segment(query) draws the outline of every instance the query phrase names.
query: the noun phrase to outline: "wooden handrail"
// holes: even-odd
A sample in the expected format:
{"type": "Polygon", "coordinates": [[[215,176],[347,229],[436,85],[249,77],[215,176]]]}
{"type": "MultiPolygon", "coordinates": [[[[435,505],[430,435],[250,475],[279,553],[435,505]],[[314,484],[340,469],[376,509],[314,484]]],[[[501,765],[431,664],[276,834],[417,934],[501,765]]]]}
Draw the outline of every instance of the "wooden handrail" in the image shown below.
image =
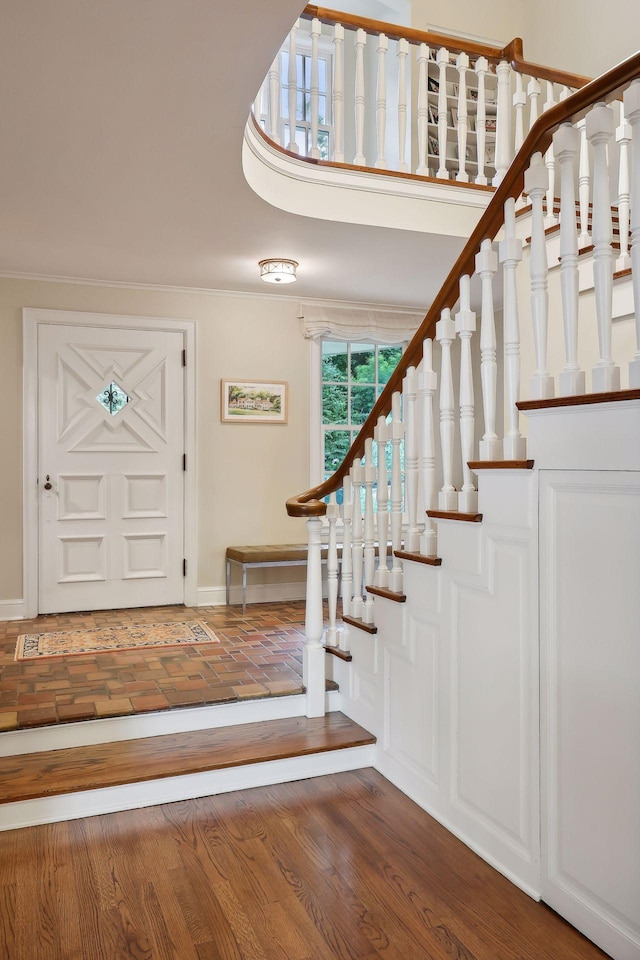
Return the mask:
{"type": "Polygon", "coordinates": [[[507,60],[515,71],[574,88],[580,88],[590,81],[589,78],[525,61],[523,55],[523,44],[521,38],[515,38],[503,48],[496,47],[444,34],[404,27],[335,10],[314,5],[307,5],[301,15],[303,19],[317,19],[326,24],[339,24],[357,29],[363,29],[367,34],[376,35],[382,33],[393,39],[404,39],[413,44],[425,43],[428,47],[437,48],[444,47],[453,52],[464,52],[475,57],[484,57],[493,63],[507,60]]]}
{"type": "Polygon", "coordinates": [[[402,381],[409,367],[418,365],[422,359],[423,340],[432,334],[443,309],[453,307],[459,298],[458,286],[460,277],[473,274],[476,255],[484,238],[493,240],[503,223],[504,204],[508,198],[519,196],[523,190],[525,169],[534,153],[544,153],[549,147],[553,134],[563,122],[580,120],[593,105],[603,100],[615,99],[631,81],[640,76],[640,54],[638,52],[598,78],[590,82],[563,101],[543,113],[534,124],[441,288],[424,319],[352,445],[345,459],[333,476],[319,485],[288,500],[286,505],[289,516],[304,517],[323,516],[327,510],[322,498],[337,491],[355,459],[363,455],[366,438],[372,437],[379,416],[390,413],[392,393],[402,389],[402,381]]]}

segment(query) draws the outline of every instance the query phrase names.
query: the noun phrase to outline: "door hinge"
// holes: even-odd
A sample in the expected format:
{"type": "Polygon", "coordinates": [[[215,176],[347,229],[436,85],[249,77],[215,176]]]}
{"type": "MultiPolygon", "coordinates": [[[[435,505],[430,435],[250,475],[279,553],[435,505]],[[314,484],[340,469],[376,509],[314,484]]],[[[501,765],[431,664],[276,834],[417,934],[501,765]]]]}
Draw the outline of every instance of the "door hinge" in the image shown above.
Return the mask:
{"type": "Polygon", "coordinates": [[[183,558],[183,577],[186,577],[187,573],[187,562],[186,558],[183,558]]]}
{"type": "Polygon", "coordinates": [[[183,455],[183,471],[187,472],[186,471],[187,467],[187,456],[185,452],[183,455]]]}
{"type": "Polygon", "coordinates": [[[186,367],[186,348],[184,349],[182,349],[182,366],[185,367],[186,367]]]}

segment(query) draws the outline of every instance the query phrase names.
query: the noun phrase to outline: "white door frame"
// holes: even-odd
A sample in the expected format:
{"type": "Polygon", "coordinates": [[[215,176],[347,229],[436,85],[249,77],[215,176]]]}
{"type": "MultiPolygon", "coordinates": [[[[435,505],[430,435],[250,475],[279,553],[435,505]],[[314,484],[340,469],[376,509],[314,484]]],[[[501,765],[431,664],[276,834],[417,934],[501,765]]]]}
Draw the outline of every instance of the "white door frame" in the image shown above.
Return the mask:
{"type": "Polygon", "coordinates": [[[25,618],[32,618],[38,615],[39,591],[38,575],[39,557],[38,418],[38,326],[42,324],[56,324],[119,328],[146,331],[168,331],[181,332],[187,359],[184,386],[185,415],[184,436],[187,469],[184,479],[184,555],[187,561],[187,572],[184,585],[184,604],[190,606],[197,605],[197,491],[196,438],[196,323],[192,320],[158,318],[46,309],[24,308],[22,312],[23,320],[23,593],[25,618]]]}

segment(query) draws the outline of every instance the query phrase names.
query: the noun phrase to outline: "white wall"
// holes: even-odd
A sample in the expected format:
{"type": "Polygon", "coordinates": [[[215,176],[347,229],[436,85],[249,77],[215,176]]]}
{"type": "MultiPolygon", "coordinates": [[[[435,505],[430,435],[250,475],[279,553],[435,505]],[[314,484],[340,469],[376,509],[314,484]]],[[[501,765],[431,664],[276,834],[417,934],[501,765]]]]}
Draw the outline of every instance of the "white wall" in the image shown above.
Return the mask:
{"type": "MultiPolygon", "coordinates": [[[[304,522],[287,517],[284,500],[309,487],[309,435],[308,344],[300,332],[296,302],[278,299],[84,284],[4,279],[0,281],[0,439],[5,467],[0,474],[0,601],[22,599],[22,340],[21,313],[23,306],[196,320],[198,347],[197,389],[199,510],[198,515],[199,557],[198,586],[204,589],[224,584],[224,550],[231,544],[305,541],[304,522]],[[220,420],[220,378],[288,380],[290,405],[288,425],[221,424],[220,420]]],[[[301,568],[284,571],[289,581],[303,575],[301,568]]]]}

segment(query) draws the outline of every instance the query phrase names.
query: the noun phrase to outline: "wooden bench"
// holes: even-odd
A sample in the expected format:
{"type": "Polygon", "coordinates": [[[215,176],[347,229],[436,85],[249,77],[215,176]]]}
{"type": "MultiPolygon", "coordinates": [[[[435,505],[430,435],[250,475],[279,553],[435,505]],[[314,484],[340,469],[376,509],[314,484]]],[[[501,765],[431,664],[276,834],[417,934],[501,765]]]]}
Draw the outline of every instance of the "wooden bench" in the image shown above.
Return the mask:
{"type": "MultiPolygon", "coordinates": [[[[307,564],[307,544],[279,544],[275,545],[259,545],[231,546],[226,549],[226,604],[230,605],[231,569],[231,562],[242,566],[242,613],[246,613],[246,584],[247,568],[252,567],[261,568],[291,565],[299,566],[307,564]]],[[[326,546],[322,550],[323,560],[326,560],[326,546]]]]}

